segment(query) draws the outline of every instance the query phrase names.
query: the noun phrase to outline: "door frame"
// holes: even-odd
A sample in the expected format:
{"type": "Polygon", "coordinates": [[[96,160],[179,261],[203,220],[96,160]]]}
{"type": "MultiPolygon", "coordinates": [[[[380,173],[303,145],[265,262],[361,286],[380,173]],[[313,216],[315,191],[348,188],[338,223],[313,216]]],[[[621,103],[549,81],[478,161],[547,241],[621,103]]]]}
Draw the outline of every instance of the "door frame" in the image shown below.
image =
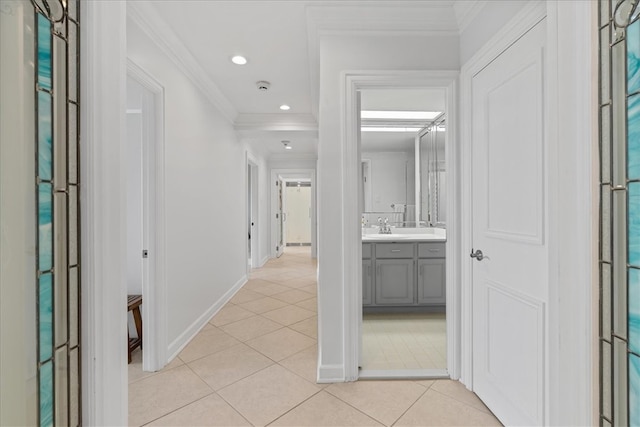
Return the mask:
{"type": "Polygon", "coordinates": [[[270,246],[269,253],[272,259],[277,257],[275,248],[278,243],[278,231],[277,233],[278,222],[274,216],[277,211],[278,195],[274,183],[279,179],[285,180],[288,179],[297,179],[299,178],[311,180],[311,207],[312,211],[311,224],[311,258],[317,258],[317,208],[316,173],[316,169],[272,169],[270,175],[270,180],[269,185],[271,198],[270,221],[271,225],[270,246]]]}
{"type": "MultiPolygon", "coordinates": [[[[468,253],[472,244],[472,190],[471,150],[472,138],[471,83],[474,76],[543,18],[547,17],[547,37],[545,61],[545,150],[545,176],[549,193],[547,206],[549,251],[548,306],[545,316],[545,332],[544,423],[550,425],[593,425],[597,419],[597,335],[597,293],[597,212],[597,188],[598,168],[593,163],[597,156],[597,98],[597,58],[597,38],[594,34],[597,6],[588,2],[559,2],[535,0],[528,4],[484,45],[461,69],[461,166],[462,254],[468,253]],[[563,121],[560,127],[560,111],[563,121]]],[[[461,264],[462,342],[462,359],[460,381],[473,391],[472,302],[472,258],[463,255],[461,264]]]]}
{"type": "Polygon", "coordinates": [[[143,204],[149,211],[144,214],[143,225],[143,244],[146,243],[150,255],[145,266],[143,264],[143,283],[142,290],[144,302],[142,313],[144,342],[142,367],[144,371],[157,371],[167,364],[167,293],[165,263],[165,192],[164,125],[164,88],[161,83],[132,60],[127,57],[127,75],[153,94],[153,121],[148,124],[155,141],[149,141],[143,138],[143,161],[146,165],[147,176],[143,178],[144,187],[143,192],[143,204]]]}
{"type": "MultiPolygon", "coordinates": [[[[458,188],[459,164],[459,146],[453,143],[457,140],[457,81],[459,72],[454,70],[440,71],[346,71],[341,74],[341,89],[344,101],[344,125],[342,129],[345,142],[342,169],[344,188],[343,232],[344,236],[344,263],[343,271],[344,283],[353,285],[344,287],[344,324],[345,378],[348,382],[357,380],[359,375],[360,343],[362,315],[362,253],[360,221],[359,178],[361,174],[361,157],[359,139],[359,91],[368,89],[421,88],[442,89],[446,100],[445,114],[452,125],[446,135],[447,183],[447,194],[454,195],[461,194],[458,188]]],[[[447,291],[448,313],[446,321],[447,325],[447,366],[451,378],[458,379],[460,370],[460,339],[459,276],[460,250],[459,203],[457,197],[452,196],[447,199],[447,210],[452,213],[449,223],[451,230],[447,230],[446,256],[447,260],[447,291]]]]}

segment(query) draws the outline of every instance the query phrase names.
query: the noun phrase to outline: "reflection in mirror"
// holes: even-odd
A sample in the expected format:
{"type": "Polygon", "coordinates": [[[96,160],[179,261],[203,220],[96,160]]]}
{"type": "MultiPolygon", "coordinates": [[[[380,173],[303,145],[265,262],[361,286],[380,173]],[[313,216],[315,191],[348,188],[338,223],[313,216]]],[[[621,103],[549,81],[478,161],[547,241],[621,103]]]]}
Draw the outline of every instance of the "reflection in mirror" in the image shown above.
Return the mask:
{"type": "Polygon", "coordinates": [[[445,149],[446,129],[444,115],[422,131],[419,140],[420,162],[420,178],[421,182],[420,189],[420,219],[425,222],[428,226],[444,228],[446,224],[446,186],[445,149]]]}

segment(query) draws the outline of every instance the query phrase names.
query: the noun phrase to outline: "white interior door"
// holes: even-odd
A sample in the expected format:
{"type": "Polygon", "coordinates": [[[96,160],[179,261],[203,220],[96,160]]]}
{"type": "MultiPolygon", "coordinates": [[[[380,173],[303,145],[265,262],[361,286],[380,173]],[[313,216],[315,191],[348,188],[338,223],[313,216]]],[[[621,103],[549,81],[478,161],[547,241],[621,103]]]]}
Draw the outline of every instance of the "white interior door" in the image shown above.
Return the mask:
{"type": "Polygon", "coordinates": [[[311,186],[286,186],[286,244],[311,244],[311,186]]]}
{"type": "Polygon", "coordinates": [[[277,186],[277,205],[276,210],[277,232],[277,237],[276,256],[279,257],[283,254],[284,246],[284,225],[285,221],[284,214],[284,191],[283,189],[284,181],[279,177],[276,184],[277,186]]]}
{"type": "Polygon", "coordinates": [[[485,258],[477,257],[473,262],[473,389],[505,425],[543,425],[545,418],[545,307],[548,300],[548,243],[545,234],[546,221],[544,99],[543,101],[545,24],[544,19],[498,56],[472,78],[473,222],[473,251],[481,250],[485,258]]]}

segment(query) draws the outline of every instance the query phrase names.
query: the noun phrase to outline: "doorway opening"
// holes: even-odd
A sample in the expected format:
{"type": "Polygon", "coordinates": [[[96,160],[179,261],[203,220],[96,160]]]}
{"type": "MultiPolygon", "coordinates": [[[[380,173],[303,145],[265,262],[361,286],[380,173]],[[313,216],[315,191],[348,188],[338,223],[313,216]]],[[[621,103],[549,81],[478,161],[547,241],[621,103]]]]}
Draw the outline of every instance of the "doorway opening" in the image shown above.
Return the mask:
{"type": "Polygon", "coordinates": [[[271,235],[271,258],[280,257],[288,247],[290,250],[310,247],[310,257],[315,259],[317,255],[316,243],[317,239],[316,208],[315,169],[273,169],[271,173],[272,190],[271,195],[271,210],[272,214],[271,235]]]}
{"type": "Polygon", "coordinates": [[[446,278],[446,222],[444,217],[446,198],[444,175],[446,171],[445,140],[445,91],[441,89],[424,89],[368,89],[360,92],[360,146],[362,173],[360,178],[362,239],[362,319],[359,364],[361,378],[413,377],[448,377],[447,363],[446,278]]]}
{"type": "MultiPolygon", "coordinates": [[[[143,295],[140,309],[142,320],[142,347],[132,352],[132,362],[129,366],[129,380],[145,371],[157,371],[167,363],[166,348],[166,319],[165,310],[166,292],[163,267],[164,262],[164,126],[163,87],[130,59],[127,64],[126,157],[126,225],[127,233],[126,248],[126,271],[127,291],[128,295],[143,295]]],[[[132,313],[128,313],[128,330],[130,338],[139,337],[132,313]]]]}

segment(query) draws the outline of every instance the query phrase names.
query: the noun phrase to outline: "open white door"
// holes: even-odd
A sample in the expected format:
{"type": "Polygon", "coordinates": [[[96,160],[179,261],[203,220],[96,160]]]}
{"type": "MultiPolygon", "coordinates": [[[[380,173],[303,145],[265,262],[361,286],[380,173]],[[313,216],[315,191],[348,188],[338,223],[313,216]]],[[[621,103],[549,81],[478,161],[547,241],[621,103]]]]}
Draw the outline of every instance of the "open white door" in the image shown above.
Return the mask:
{"type": "Polygon", "coordinates": [[[546,225],[546,197],[544,105],[544,52],[546,24],[544,19],[479,71],[472,80],[473,222],[473,316],[473,389],[504,425],[543,425],[545,421],[545,311],[548,300],[548,240],[545,235],[546,225]]]}

